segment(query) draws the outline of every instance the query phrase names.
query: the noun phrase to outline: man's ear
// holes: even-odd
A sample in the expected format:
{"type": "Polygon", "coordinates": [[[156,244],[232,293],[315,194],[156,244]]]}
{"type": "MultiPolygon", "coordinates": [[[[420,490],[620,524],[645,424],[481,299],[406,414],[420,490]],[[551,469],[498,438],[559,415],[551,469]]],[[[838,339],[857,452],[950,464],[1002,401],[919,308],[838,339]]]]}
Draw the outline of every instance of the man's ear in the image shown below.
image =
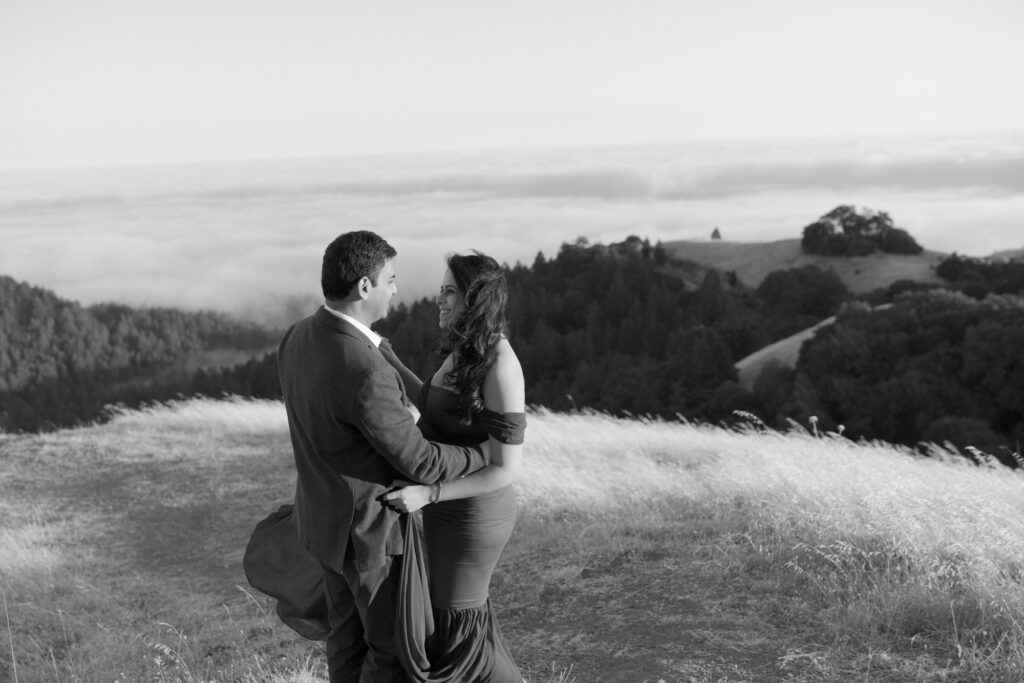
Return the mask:
{"type": "Polygon", "coordinates": [[[366,276],[364,276],[357,282],[356,289],[361,300],[367,299],[372,285],[370,278],[366,276]]]}

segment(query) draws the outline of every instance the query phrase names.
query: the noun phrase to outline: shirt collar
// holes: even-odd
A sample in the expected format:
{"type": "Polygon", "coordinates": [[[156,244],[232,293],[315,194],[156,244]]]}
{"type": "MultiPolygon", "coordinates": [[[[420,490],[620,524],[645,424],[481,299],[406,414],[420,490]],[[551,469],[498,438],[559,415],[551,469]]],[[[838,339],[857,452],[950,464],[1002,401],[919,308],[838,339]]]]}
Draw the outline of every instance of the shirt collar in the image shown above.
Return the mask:
{"type": "Polygon", "coordinates": [[[325,304],[324,309],[333,315],[348,322],[358,329],[374,346],[379,348],[380,343],[382,338],[370,328],[351,316],[333,309],[325,304]]]}

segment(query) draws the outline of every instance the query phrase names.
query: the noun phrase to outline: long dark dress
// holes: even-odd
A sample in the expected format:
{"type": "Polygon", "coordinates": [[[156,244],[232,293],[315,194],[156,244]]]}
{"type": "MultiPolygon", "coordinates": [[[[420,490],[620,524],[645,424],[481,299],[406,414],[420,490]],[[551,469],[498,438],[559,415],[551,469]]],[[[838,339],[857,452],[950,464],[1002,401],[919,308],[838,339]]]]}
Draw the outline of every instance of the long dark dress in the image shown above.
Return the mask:
{"type": "MultiPolygon", "coordinates": [[[[435,683],[522,683],[523,679],[510,653],[490,603],[488,589],[492,573],[515,525],[516,505],[511,486],[487,494],[431,504],[406,518],[405,553],[398,609],[398,651],[411,681],[435,683]]],[[[525,428],[524,413],[499,414],[485,409],[474,416],[470,426],[459,422],[458,399],[454,392],[425,383],[417,402],[421,415],[418,425],[427,440],[456,444],[482,443],[490,436],[508,444],[522,444],[525,428]]]]}

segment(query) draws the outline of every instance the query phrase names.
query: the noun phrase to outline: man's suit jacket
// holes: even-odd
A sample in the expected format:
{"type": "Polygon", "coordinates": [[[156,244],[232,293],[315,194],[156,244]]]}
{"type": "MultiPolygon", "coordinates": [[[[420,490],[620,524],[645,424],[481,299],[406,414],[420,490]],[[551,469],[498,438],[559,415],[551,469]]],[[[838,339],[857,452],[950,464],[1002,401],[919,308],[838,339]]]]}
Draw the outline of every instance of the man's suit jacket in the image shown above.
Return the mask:
{"type": "Polygon", "coordinates": [[[367,337],[348,322],[321,308],[313,315],[291,326],[278,347],[279,373],[298,475],[295,496],[295,516],[301,543],[320,562],[340,574],[350,540],[356,569],[362,571],[384,564],[386,555],[401,554],[402,542],[398,514],[377,500],[398,478],[424,483],[453,480],[485,465],[481,449],[437,444],[424,439],[406,406],[408,402],[399,375],[367,337]]]}

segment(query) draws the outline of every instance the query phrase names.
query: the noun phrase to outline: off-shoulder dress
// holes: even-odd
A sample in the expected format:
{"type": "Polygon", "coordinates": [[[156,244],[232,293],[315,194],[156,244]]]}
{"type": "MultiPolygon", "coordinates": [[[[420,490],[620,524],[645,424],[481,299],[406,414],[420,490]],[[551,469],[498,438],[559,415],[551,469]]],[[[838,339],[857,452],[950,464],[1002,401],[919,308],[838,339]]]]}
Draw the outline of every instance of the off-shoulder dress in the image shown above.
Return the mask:
{"type": "MultiPolygon", "coordinates": [[[[405,552],[397,618],[397,650],[411,680],[426,683],[456,682],[521,683],[523,679],[501,632],[489,598],[489,582],[501,554],[512,533],[517,515],[515,496],[511,486],[487,494],[433,503],[406,517],[405,552]]],[[[526,422],[525,413],[498,413],[485,409],[475,414],[469,426],[460,422],[457,394],[426,381],[416,402],[421,414],[418,424],[424,436],[431,441],[462,445],[486,442],[489,436],[508,444],[523,444],[526,422]]]]}

